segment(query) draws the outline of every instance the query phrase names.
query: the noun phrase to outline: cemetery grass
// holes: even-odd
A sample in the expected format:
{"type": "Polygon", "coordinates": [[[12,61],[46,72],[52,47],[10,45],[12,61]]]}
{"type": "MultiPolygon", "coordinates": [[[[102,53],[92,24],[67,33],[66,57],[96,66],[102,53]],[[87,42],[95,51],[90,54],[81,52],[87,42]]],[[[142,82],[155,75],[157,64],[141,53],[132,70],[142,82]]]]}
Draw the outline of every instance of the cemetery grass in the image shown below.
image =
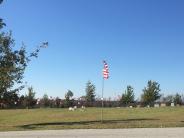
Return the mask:
{"type": "Polygon", "coordinates": [[[172,127],[184,127],[184,107],[163,107],[161,108],[131,108],[133,109],[127,108],[104,108],[104,120],[105,121],[101,122],[101,108],[86,108],[85,112],[78,109],[75,111],[68,111],[68,109],[61,109],[63,108],[55,109],[51,108],[41,109],[24,109],[0,110],[0,131],[6,131],[29,130],[42,130],[65,129],[105,129],[128,128],[149,128],[172,127]]]}

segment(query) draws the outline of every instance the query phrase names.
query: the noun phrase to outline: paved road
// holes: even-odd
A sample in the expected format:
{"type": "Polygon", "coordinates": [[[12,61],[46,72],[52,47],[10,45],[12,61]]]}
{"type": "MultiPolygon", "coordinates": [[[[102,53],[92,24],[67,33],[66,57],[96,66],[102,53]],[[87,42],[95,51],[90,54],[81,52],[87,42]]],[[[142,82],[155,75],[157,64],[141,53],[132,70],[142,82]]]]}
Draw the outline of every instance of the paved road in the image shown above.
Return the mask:
{"type": "Polygon", "coordinates": [[[184,128],[144,128],[140,129],[96,129],[90,129],[70,130],[58,130],[40,131],[22,131],[4,132],[0,132],[0,138],[184,138],[184,128]]]}

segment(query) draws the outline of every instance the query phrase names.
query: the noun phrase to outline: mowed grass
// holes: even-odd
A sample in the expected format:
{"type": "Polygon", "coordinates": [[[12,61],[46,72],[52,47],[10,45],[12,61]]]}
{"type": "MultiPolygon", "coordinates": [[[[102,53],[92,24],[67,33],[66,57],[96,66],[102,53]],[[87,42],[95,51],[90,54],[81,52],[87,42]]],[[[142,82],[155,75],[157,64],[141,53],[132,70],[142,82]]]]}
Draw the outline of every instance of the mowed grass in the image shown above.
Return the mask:
{"type": "Polygon", "coordinates": [[[68,111],[68,109],[28,109],[6,110],[0,110],[0,131],[24,130],[37,130],[60,129],[86,129],[119,128],[127,128],[160,127],[184,127],[184,107],[166,107],[162,108],[131,108],[133,109],[127,108],[104,108],[104,120],[102,124],[101,120],[101,108],[87,108],[84,112],[79,109],[75,111],[68,111]]]}

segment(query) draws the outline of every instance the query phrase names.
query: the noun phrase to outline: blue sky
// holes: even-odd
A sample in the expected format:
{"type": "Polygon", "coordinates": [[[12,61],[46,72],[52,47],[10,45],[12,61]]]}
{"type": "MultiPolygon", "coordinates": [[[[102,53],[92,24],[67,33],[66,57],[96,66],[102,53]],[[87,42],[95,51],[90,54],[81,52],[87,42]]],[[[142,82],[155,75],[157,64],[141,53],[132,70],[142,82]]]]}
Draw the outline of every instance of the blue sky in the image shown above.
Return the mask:
{"type": "MultiPolygon", "coordinates": [[[[31,0],[27,1],[23,0],[5,0],[0,7],[0,15],[7,24],[6,30],[13,30],[13,35],[17,48],[21,45],[22,41],[26,44],[29,51],[34,50],[35,47],[44,41],[48,41],[50,46],[46,49],[42,49],[38,59],[33,59],[25,73],[25,80],[28,84],[33,86],[36,92],[36,97],[42,97],[45,92],[50,96],[58,96],[62,98],[69,88],[74,92],[74,97],[85,95],[85,86],[87,81],[90,80],[96,85],[96,95],[100,96],[101,92],[102,74],[102,70],[103,66],[102,61],[104,59],[109,63],[110,79],[105,82],[105,97],[110,97],[114,98],[123,93],[127,85],[133,85],[137,99],[139,97],[148,80],[153,80],[158,81],[161,85],[162,92],[164,95],[177,93],[175,92],[183,93],[184,89],[184,25],[184,0],[31,0]]],[[[27,91],[22,91],[23,94],[27,91]]]]}

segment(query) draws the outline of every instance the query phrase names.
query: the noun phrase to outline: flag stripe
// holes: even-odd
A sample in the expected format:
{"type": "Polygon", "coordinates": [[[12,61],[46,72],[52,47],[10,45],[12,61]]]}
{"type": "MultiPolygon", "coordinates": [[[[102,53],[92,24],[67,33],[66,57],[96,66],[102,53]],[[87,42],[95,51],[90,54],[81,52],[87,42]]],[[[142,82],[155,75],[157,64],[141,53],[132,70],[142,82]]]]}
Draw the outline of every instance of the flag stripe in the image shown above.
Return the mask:
{"type": "Polygon", "coordinates": [[[104,62],[103,60],[104,65],[103,72],[103,77],[104,79],[108,79],[109,77],[109,70],[108,65],[105,60],[104,62]]]}

